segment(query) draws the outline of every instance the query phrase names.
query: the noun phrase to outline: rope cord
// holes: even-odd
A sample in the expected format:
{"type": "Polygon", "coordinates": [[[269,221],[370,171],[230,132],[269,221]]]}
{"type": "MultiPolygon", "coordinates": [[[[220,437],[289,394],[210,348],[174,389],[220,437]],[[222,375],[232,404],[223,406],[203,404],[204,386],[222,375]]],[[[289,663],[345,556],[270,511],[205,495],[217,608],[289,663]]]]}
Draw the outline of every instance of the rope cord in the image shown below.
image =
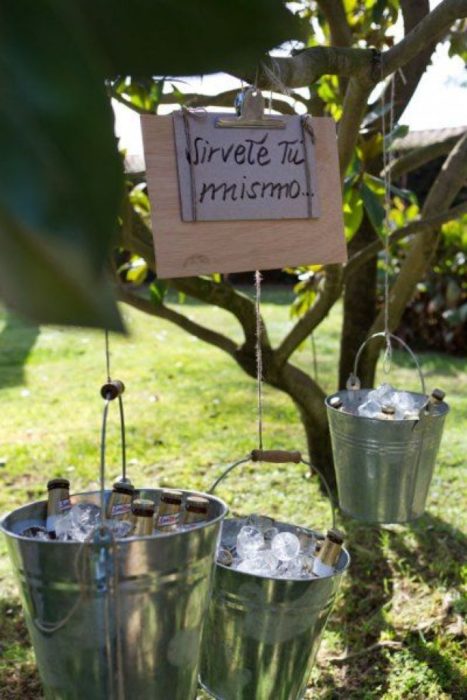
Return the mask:
{"type": "Polygon", "coordinates": [[[111,381],[110,370],[110,357],[109,338],[109,334],[107,329],[105,329],[105,348],[106,366],[107,380],[110,384],[111,381]]]}
{"type": "MultiPolygon", "coordinates": [[[[384,334],[386,342],[386,347],[383,364],[383,369],[386,374],[390,371],[391,366],[392,354],[391,336],[389,324],[389,297],[390,293],[389,284],[390,250],[389,239],[391,228],[390,214],[391,206],[391,169],[393,158],[393,151],[388,147],[387,140],[387,135],[392,133],[394,126],[394,111],[395,85],[394,74],[389,78],[390,92],[389,121],[389,132],[386,131],[386,100],[385,96],[386,88],[384,84],[381,94],[382,128],[383,144],[384,201],[384,334]]],[[[381,74],[384,69],[381,63],[381,74]]]]}
{"type": "Polygon", "coordinates": [[[263,450],[263,393],[262,389],[263,371],[262,344],[262,325],[260,309],[261,295],[261,273],[257,270],[255,273],[255,303],[256,325],[256,356],[257,378],[257,397],[258,419],[258,441],[259,449],[263,450]]]}

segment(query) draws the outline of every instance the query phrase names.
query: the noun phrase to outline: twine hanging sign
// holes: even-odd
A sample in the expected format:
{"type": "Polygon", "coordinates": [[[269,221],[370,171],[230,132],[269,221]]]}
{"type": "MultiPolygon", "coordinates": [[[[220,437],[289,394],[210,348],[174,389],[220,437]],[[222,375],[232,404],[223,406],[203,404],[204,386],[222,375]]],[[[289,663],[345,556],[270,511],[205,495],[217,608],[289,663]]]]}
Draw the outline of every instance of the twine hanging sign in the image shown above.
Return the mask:
{"type": "Polygon", "coordinates": [[[179,111],[170,116],[142,116],[142,123],[148,185],[152,208],[152,221],[158,277],[163,278],[221,272],[236,272],[308,264],[343,262],[346,257],[343,231],[341,194],[334,123],[331,119],[294,116],[263,116],[263,96],[253,88],[246,92],[244,108],[241,117],[204,112],[179,111]]]}

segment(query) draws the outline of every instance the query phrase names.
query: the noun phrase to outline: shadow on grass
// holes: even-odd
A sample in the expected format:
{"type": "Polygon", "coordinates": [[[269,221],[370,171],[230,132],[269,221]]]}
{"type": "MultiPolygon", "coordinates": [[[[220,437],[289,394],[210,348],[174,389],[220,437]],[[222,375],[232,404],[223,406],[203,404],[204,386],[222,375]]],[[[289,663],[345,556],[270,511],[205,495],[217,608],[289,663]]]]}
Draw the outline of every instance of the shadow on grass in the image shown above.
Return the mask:
{"type": "MultiPolygon", "coordinates": [[[[349,519],[344,519],[352,561],[343,583],[344,591],[339,608],[334,611],[327,629],[339,638],[348,655],[357,654],[347,665],[329,666],[323,664],[316,686],[326,689],[321,697],[327,700],[375,700],[382,697],[388,689],[389,675],[394,654],[401,653],[427,666],[436,678],[439,689],[457,700],[467,697],[467,681],[451,658],[451,648],[455,641],[443,634],[450,612],[445,609],[441,618],[425,635],[417,630],[398,630],[385,617],[385,609],[391,606],[394,589],[394,576],[381,546],[382,532],[378,527],[364,526],[349,519]],[[382,647],[371,649],[379,640],[383,631],[389,632],[389,637],[395,637],[403,644],[400,652],[382,647]],[[369,652],[363,655],[357,653],[369,648],[369,652]]],[[[408,526],[404,533],[384,530],[389,536],[391,548],[404,572],[404,579],[422,581],[434,590],[441,585],[452,588],[459,584],[459,571],[467,551],[467,539],[462,533],[439,518],[427,514],[408,526]],[[407,529],[416,539],[416,545],[412,550],[406,545],[407,529]]]]}
{"type": "Polygon", "coordinates": [[[13,315],[8,314],[5,325],[0,334],[0,390],[7,387],[17,386],[24,383],[24,365],[35,343],[40,332],[39,327],[22,321],[13,315]]]}
{"type": "MultiPolygon", "coordinates": [[[[428,514],[406,527],[403,532],[362,525],[350,519],[344,521],[351,552],[352,561],[343,583],[344,592],[327,628],[339,638],[342,646],[351,654],[370,648],[369,653],[353,658],[346,666],[321,665],[315,687],[326,700],[379,700],[389,689],[389,680],[395,654],[400,654],[399,664],[402,668],[404,658],[411,658],[428,668],[435,677],[438,690],[457,700],[467,697],[467,683],[451,655],[450,638],[434,627],[421,635],[416,629],[398,630],[386,618],[385,612],[391,604],[394,591],[394,574],[388,563],[382,544],[383,536],[388,536],[391,549],[403,569],[405,579],[419,579],[434,589],[442,585],[452,587],[458,583],[458,570],[465,554],[467,539],[462,533],[439,518],[428,514]],[[370,649],[380,640],[383,632],[397,637],[404,646],[399,653],[385,648],[370,649]],[[408,547],[405,540],[412,533],[417,544],[412,548],[408,547]]],[[[5,700],[38,700],[42,697],[38,675],[29,653],[30,645],[20,606],[15,599],[2,598],[0,605],[0,699],[5,700]]],[[[442,620],[438,626],[445,626],[442,620]]],[[[417,695],[403,697],[422,697],[417,695]]]]}
{"type": "MultiPolygon", "coordinates": [[[[418,352],[416,355],[420,362],[425,379],[429,381],[431,376],[439,376],[454,377],[465,370],[465,359],[461,357],[450,355],[446,353],[440,353],[418,352]]],[[[400,368],[415,369],[412,358],[405,352],[401,350],[395,350],[393,354],[393,360],[396,366],[400,368]]]]}
{"type": "MultiPolygon", "coordinates": [[[[344,595],[341,599],[340,608],[335,610],[328,628],[340,638],[340,642],[349,654],[368,648],[378,642],[382,631],[388,627],[384,614],[385,609],[391,602],[393,591],[392,574],[381,545],[381,533],[378,528],[366,526],[345,518],[345,528],[350,546],[352,560],[344,581],[344,595]]],[[[342,666],[336,673],[336,667],[321,669],[325,686],[329,689],[323,697],[327,700],[368,700],[382,697],[387,687],[387,681],[389,658],[380,651],[356,657],[346,666],[342,666]]]]}
{"type": "Polygon", "coordinates": [[[30,643],[20,604],[16,599],[0,598],[0,699],[5,700],[38,700],[43,698],[38,672],[30,654],[30,643]]]}

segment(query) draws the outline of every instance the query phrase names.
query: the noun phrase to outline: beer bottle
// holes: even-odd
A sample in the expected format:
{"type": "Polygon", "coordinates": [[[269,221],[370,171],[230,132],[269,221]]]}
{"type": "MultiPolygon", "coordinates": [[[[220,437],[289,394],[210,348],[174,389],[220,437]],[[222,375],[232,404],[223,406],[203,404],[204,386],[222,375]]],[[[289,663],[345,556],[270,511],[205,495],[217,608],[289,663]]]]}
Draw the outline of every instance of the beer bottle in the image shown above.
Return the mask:
{"type": "Polygon", "coordinates": [[[71,509],[71,505],[69,493],[70,483],[67,479],[63,478],[55,478],[47,482],[48,496],[46,528],[51,539],[56,539],[55,525],[57,520],[65,515],[71,509]]]}
{"type": "Polygon", "coordinates": [[[435,411],[436,407],[440,405],[443,401],[445,397],[445,392],[440,389],[435,388],[432,392],[429,398],[426,408],[429,412],[435,411]]]}
{"type": "Polygon", "coordinates": [[[164,532],[171,532],[176,530],[180,524],[181,516],[182,492],[177,490],[164,490],[161,495],[158,515],[156,519],[155,529],[164,532]]]}
{"type": "Polygon", "coordinates": [[[154,517],[155,505],[153,501],[142,499],[137,499],[132,502],[131,507],[132,518],[134,523],[133,531],[132,531],[131,536],[147,536],[153,534],[154,526],[154,517]]]}
{"type": "Polygon", "coordinates": [[[317,576],[328,576],[334,573],[340,554],[343,542],[343,535],[338,529],[332,529],[327,532],[326,537],[320,549],[313,562],[313,573],[317,576]]]}
{"type": "Polygon", "coordinates": [[[208,519],[209,501],[207,498],[200,496],[189,496],[186,500],[183,522],[184,529],[187,529],[191,526],[195,525],[208,519]]]}
{"type": "Polygon", "coordinates": [[[386,420],[394,420],[395,418],[395,407],[391,405],[387,404],[381,406],[381,413],[378,417],[381,419],[386,420]]]}
{"type": "Polygon", "coordinates": [[[113,484],[113,489],[107,505],[107,519],[126,520],[131,520],[131,505],[134,495],[134,487],[129,483],[121,481],[118,481],[113,484]]]}

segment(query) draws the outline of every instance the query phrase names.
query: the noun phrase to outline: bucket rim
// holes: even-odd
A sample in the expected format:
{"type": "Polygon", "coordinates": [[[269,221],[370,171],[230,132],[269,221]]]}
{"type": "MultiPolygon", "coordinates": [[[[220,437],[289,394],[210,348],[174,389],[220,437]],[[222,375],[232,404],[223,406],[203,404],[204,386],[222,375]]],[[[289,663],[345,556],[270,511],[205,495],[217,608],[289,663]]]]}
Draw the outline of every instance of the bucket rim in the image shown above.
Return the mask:
{"type": "MultiPolygon", "coordinates": [[[[157,540],[186,535],[191,532],[200,530],[224,520],[230,509],[223,500],[214,495],[199,491],[190,489],[178,489],[185,495],[191,495],[202,496],[214,501],[221,507],[221,511],[216,517],[204,522],[195,525],[187,531],[161,532],[155,537],[153,534],[145,536],[132,536],[116,539],[117,544],[151,540],[152,539],[157,540]]],[[[93,541],[83,542],[68,540],[42,540],[24,536],[7,528],[5,523],[7,519],[15,513],[21,510],[32,506],[46,504],[47,500],[39,500],[30,502],[8,512],[0,514],[0,530],[5,536],[27,542],[33,542],[37,545],[59,545],[70,546],[93,545],[93,541]]],[[[100,496],[100,490],[93,490],[70,494],[72,498],[79,496],[100,496]]],[[[144,491],[161,491],[165,489],[161,488],[141,487],[137,490],[144,491]]],[[[110,494],[112,489],[105,489],[105,494],[110,494]]]]}
{"type": "MultiPolygon", "coordinates": [[[[232,573],[232,575],[239,575],[253,579],[258,579],[262,581],[272,581],[278,585],[291,583],[308,585],[312,582],[316,582],[325,579],[330,579],[338,576],[342,576],[348,569],[351,562],[351,558],[348,550],[342,546],[342,552],[345,556],[345,561],[341,568],[326,576],[322,576],[314,578],[276,577],[264,576],[252,573],[241,571],[215,561],[215,566],[232,573]]],[[[321,531],[312,529],[305,526],[297,526],[281,521],[275,520],[275,523],[299,528],[309,533],[317,535],[324,535],[321,531]]],[[[224,520],[227,521],[243,520],[244,518],[233,517],[224,520]]]]}
{"type": "MultiPolygon", "coordinates": [[[[324,402],[327,410],[348,417],[369,421],[380,424],[387,424],[391,425],[400,423],[405,424],[417,424],[424,418],[437,418],[445,416],[450,410],[449,404],[442,400],[437,406],[438,410],[436,413],[416,418],[392,418],[391,421],[383,421],[375,417],[363,416],[356,413],[351,413],[347,411],[342,412],[337,408],[331,406],[329,402],[332,398],[337,397],[342,398],[356,393],[356,391],[363,392],[368,392],[372,390],[371,388],[364,388],[357,390],[349,390],[345,389],[334,392],[325,397],[324,402]]],[[[427,395],[420,392],[410,391],[406,391],[405,393],[424,398],[427,398],[427,395]]]]}

